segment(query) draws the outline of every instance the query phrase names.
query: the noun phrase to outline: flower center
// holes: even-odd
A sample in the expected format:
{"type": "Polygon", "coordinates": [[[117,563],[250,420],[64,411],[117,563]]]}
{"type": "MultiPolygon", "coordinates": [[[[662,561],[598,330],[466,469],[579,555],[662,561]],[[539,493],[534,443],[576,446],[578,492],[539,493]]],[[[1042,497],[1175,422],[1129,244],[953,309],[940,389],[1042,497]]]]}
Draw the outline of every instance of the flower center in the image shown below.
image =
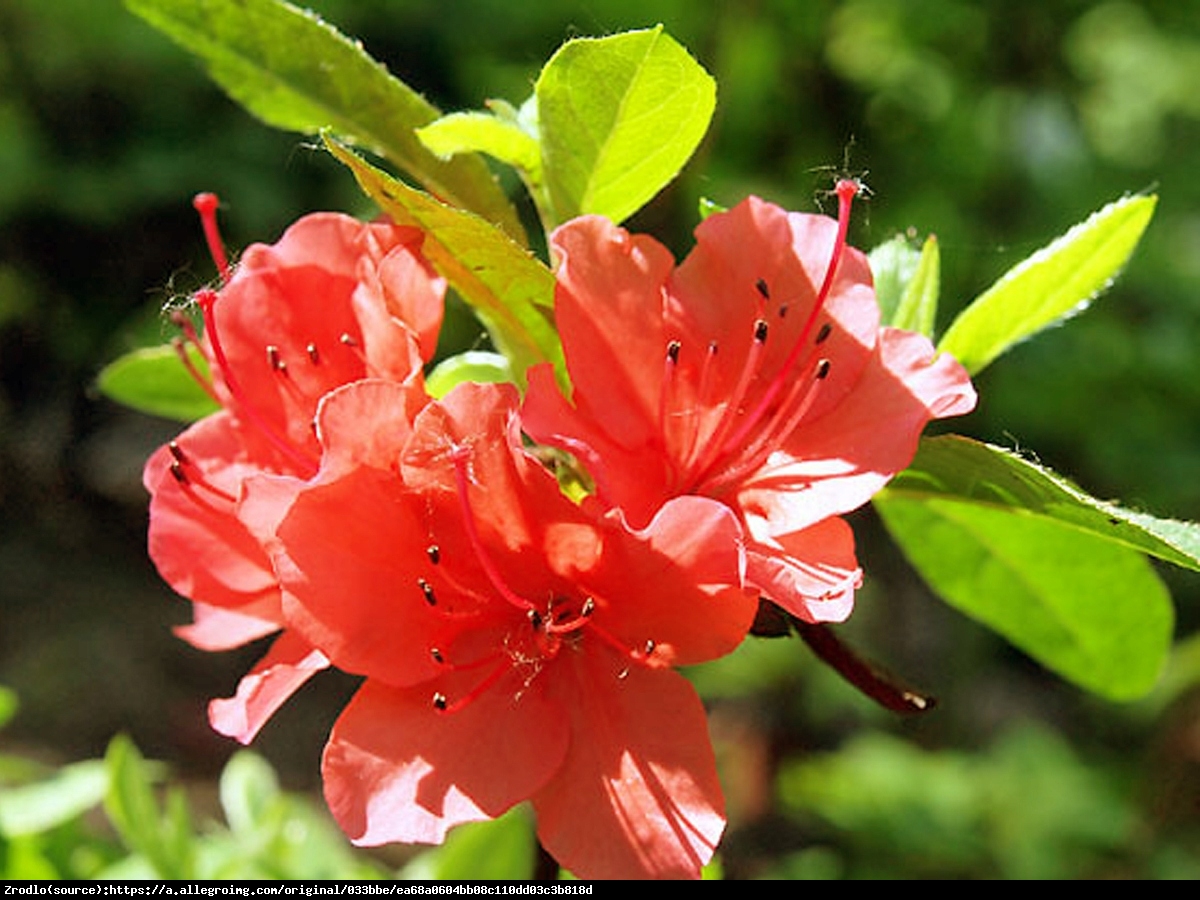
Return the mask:
{"type": "Polygon", "coordinates": [[[831,369],[832,361],[819,355],[819,349],[832,334],[832,324],[820,321],[844,254],[852,201],[865,187],[855,179],[841,179],[834,188],[839,202],[837,229],[825,273],[808,314],[782,361],[766,369],[768,342],[773,332],[771,316],[783,322],[790,308],[786,302],[775,304],[767,281],[759,278],[753,287],[757,311],[740,371],[726,397],[716,396],[720,343],[710,340],[700,360],[689,359],[683,372],[683,354],[695,351],[676,340],[668,341],[659,404],[660,427],[674,464],[674,492],[717,495],[763,465],[773,450],[808,416],[831,369]],[[720,409],[719,413],[705,418],[705,410],[720,409]]]}
{"type": "MultiPolygon", "coordinates": [[[[647,639],[639,649],[627,646],[596,621],[600,606],[595,598],[548,591],[550,600],[540,603],[532,601],[508,584],[482,538],[470,501],[471,470],[471,448],[462,445],[451,451],[461,521],[473,555],[483,571],[493,592],[515,611],[498,645],[474,659],[451,659],[448,651],[437,647],[430,647],[431,658],[448,672],[479,670],[484,673],[477,683],[463,694],[452,698],[439,690],[433,697],[433,705],[441,712],[453,712],[463,708],[511,673],[516,673],[524,691],[564,647],[583,648],[586,635],[615,650],[633,663],[654,666],[655,641],[647,639]]],[[[458,595],[474,593],[456,583],[446,568],[442,546],[433,541],[426,549],[427,557],[438,573],[437,579],[458,595]]],[[[439,591],[433,582],[435,576],[433,571],[417,580],[426,604],[439,609],[439,591]]],[[[462,615],[447,608],[446,617],[462,615]]]]}

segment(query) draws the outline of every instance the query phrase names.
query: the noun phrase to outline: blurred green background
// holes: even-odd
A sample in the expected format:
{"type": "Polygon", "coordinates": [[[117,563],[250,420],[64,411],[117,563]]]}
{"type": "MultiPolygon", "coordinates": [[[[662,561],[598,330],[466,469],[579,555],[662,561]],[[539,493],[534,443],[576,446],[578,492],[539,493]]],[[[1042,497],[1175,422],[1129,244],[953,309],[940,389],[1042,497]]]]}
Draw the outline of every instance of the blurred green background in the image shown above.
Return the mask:
{"type": "MultiPolygon", "coordinates": [[[[938,234],[943,264],[941,325],[1008,267],[1107,202],[1129,191],[1159,192],[1159,211],[1124,277],[1085,315],[1013,351],[979,378],[980,408],[952,430],[1028,451],[1095,494],[1166,516],[1200,520],[1200,2],[737,0],[717,4],[664,0],[522,4],[492,0],[313,0],[308,4],[445,110],[479,108],[489,96],[524,101],[541,65],[564,39],[662,23],[718,79],[718,111],[708,138],[680,180],[632,221],[685,254],[701,196],[729,205],[751,191],[793,209],[813,210],[843,165],[863,176],[874,193],[852,224],[852,241],[867,249],[902,231],[938,234]]],[[[119,730],[202,792],[237,747],[207,729],[206,700],[229,692],[261,650],[204,655],[170,636],[189,611],[157,578],[144,552],[146,499],[140,484],[141,462],[179,427],[120,409],[94,393],[95,372],[125,349],[169,335],[158,309],[214,277],[189,199],[200,189],[219,193],[229,247],[274,239],[299,215],[319,208],[371,212],[347,173],[307,139],[263,127],[213,87],[194,60],[111,0],[0,0],[0,684],[14,688],[22,707],[0,738],[0,747],[55,764],[99,755],[119,730]]],[[[854,518],[868,583],[843,636],[940,699],[938,710],[915,721],[883,713],[845,687],[796,641],[759,641],[694,675],[709,703],[731,814],[721,859],[726,877],[1200,877],[1200,666],[1183,652],[1158,693],[1127,707],[1102,703],[1063,683],[927,594],[867,510],[854,518]]],[[[255,744],[291,789],[316,790],[321,743],[353,680],[320,677],[277,715],[255,744]]],[[[1181,643],[1200,625],[1200,581],[1163,570],[1176,596],[1181,643]]]]}

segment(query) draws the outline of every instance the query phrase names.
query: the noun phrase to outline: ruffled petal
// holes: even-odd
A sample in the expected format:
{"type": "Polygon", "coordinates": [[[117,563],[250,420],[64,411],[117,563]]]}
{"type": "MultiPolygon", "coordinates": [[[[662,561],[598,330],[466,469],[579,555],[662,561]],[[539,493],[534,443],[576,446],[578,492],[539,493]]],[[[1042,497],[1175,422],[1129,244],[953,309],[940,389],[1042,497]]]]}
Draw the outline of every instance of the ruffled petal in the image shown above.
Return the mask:
{"type": "Polygon", "coordinates": [[[569,708],[574,732],[566,758],[553,780],[533,797],[542,845],[564,866],[581,879],[697,878],[717,846],[725,825],[724,806],[702,704],[687,681],[675,672],[628,665],[617,655],[588,648],[587,652],[564,655],[554,669],[555,685],[569,708]]]}
{"type": "Polygon", "coordinates": [[[209,707],[210,724],[217,732],[233,738],[244,744],[250,743],[272,714],[311,677],[329,665],[326,657],[292,632],[284,631],[274,642],[268,652],[240,682],[235,695],[231,698],[211,700],[209,707]]]}
{"type": "Polygon", "coordinates": [[[798,531],[829,516],[849,512],[863,505],[913,459],[922,430],[931,419],[964,414],[973,408],[977,397],[966,372],[950,355],[937,353],[926,337],[890,328],[882,330],[876,361],[865,370],[854,389],[831,413],[802,425],[760,471],[747,480],[738,498],[743,506],[769,519],[773,534],[798,531]]]}
{"type": "Polygon", "coordinates": [[[536,689],[514,693],[515,684],[495,685],[455,712],[438,712],[433,703],[433,684],[403,689],[393,688],[368,680],[336,721],[321,764],[327,802],[339,824],[355,844],[371,846],[394,841],[440,843],[453,825],[496,817],[541,788],[559,767],[568,744],[565,712],[536,689]]]}
{"type": "Polygon", "coordinates": [[[853,531],[843,519],[832,517],[803,530],[751,543],[747,551],[747,581],[766,597],[805,622],[841,622],[849,616],[853,608],[855,592],[861,586],[863,576],[856,560],[853,531]]]}
{"type": "Polygon", "coordinates": [[[212,652],[236,648],[278,631],[282,620],[279,597],[274,596],[231,610],[196,602],[192,606],[193,620],[191,624],[176,626],[172,632],[198,649],[212,652]]]}
{"type": "Polygon", "coordinates": [[[590,569],[564,570],[563,574],[577,582],[598,604],[592,621],[622,645],[640,652],[651,642],[654,649],[650,655],[656,665],[691,665],[716,658],[733,650],[741,642],[754,619],[758,597],[742,588],[745,560],[741,528],[732,512],[722,503],[698,497],[680,497],[666,503],[644,531],[629,533],[617,515],[610,516],[615,529],[605,534],[603,557],[590,569]]]}
{"type": "Polygon", "coordinates": [[[166,446],[159,449],[149,458],[142,477],[151,497],[148,542],[150,554],[164,580],[180,595],[211,606],[237,608],[278,594],[277,583],[267,554],[236,517],[241,481],[256,469],[245,461],[241,435],[229,413],[217,413],[193,425],[174,442],[188,463],[179,465],[179,476],[171,473],[178,460],[166,446]]]}

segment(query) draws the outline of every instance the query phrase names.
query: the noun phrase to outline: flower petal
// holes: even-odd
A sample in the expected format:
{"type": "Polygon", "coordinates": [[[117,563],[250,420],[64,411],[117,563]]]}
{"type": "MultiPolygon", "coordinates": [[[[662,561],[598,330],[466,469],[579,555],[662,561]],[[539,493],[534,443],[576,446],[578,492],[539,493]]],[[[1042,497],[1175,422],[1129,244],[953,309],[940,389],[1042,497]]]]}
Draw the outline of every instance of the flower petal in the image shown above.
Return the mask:
{"type": "Polygon", "coordinates": [[[233,738],[244,744],[250,743],[272,714],[313,675],[329,666],[328,658],[291,632],[285,630],[274,642],[268,652],[239,683],[235,696],[225,699],[213,699],[209,706],[210,723],[217,732],[233,738]]]}
{"type": "Polygon", "coordinates": [[[626,665],[617,655],[589,651],[561,656],[553,674],[571,715],[574,735],[564,762],[554,779],[533,797],[542,846],[579,878],[697,878],[714,851],[725,825],[724,806],[702,704],[686,680],[673,671],[626,665]]]}
{"type": "Polygon", "coordinates": [[[197,603],[192,606],[193,620],[191,624],[177,626],[173,630],[176,635],[198,649],[209,651],[219,651],[239,647],[279,630],[282,617],[278,596],[273,596],[260,601],[242,606],[234,610],[197,603]]]}
{"type": "Polygon", "coordinates": [[[571,575],[598,602],[594,623],[626,646],[641,650],[649,640],[654,644],[653,658],[662,665],[688,665],[707,661],[731,652],[743,639],[753,621],[757,607],[757,596],[742,589],[745,561],[742,532],[734,514],[722,503],[698,497],[680,497],[666,503],[644,531],[629,533],[616,515],[609,518],[620,526],[605,535],[603,559],[592,571],[580,571],[571,575]]]}
{"type": "Polygon", "coordinates": [[[766,516],[774,534],[798,531],[827,517],[858,509],[912,460],[923,428],[933,418],[964,414],[973,408],[977,397],[965,370],[948,354],[938,354],[923,335],[888,328],[881,331],[876,358],[835,411],[805,424],[793,434],[760,471],[747,480],[739,496],[742,507],[766,516]]]}
{"type": "Polygon", "coordinates": [[[322,765],[326,799],[337,821],[355,844],[371,846],[394,841],[440,843],[449,828],[460,823],[496,817],[543,786],[560,765],[568,743],[565,713],[536,689],[517,693],[495,685],[455,712],[439,712],[432,703],[434,687],[391,688],[369,679],[342,713],[331,734],[322,765]]]}
{"type": "Polygon", "coordinates": [[[802,620],[809,622],[843,622],[852,612],[855,592],[862,584],[862,573],[855,556],[853,531],[845,521],[837,517],[832,517],[805,529],[750,544],[747,553],[747,580],[771,600],[802,620]]]}
{"type": "Polygon", "coordinates": [[[202,604],[233,609],[278,594],[276,580],[268,556],[235,515],[241,480],[256,470],[245,461],[241,434],[229,413],[218,413],[193,425],[174,442],[189,463],[180,468],[180,478],[171,473],[178,460],[166,446],[159,449],[149,458],[142,477],[151,497],[148,543],[150,555],[164,580],[178,593],[202,604]]]}

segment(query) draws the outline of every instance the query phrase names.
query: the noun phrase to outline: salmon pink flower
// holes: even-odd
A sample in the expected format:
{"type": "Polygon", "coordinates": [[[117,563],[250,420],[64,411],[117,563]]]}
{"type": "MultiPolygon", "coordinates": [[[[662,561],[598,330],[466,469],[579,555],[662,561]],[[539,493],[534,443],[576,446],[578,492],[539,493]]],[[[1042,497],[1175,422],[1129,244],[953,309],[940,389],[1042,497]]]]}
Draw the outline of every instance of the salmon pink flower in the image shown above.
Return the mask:
{"type": "Polygon", "coordinates": [[[748,582],[803,621],[838,621],[848,616],[860,577],[850,528],[840,516],[861,506],[912,459],[923,427],[933,418],[967,413],[976,397],[965,370],[920,335],[880,326],[868,260],[845,242],[850,205],[861,185],[846,179],[838,184],[839,219],[787,212],[753,197],[704,221],[696,230],[697,246],[677,269],[669,251],[651,237],[630,234],[600,217],[583,217],[561,226],[551,237],[557,267],[556,313],[574,393],[568,402],[545,367],[532,371],[522,425],[534,439],[572,452],[594,478],[599,502],[623,511],[633,525],[643,525],[668,498],[692,494],[718,499],[735,511],[749,535],[748,582]]]}
{"type": "Polygon", "coordinates": [[[321,471],[310,482],[260,476],[247,488],[251,508],[264,496],[269,517],[279,512],[278,496],[290,497],[272,543],[289,625],[337,666],[366,679],[333,728],[322,762],[326,797],[337,820],[356,843],[441,842],[450,826],[499,815],[520,801],[531,800],[543,846],[578,877],[695,877],[712,853],[724,826],[723,804],[701,702],[675,667],[725,655],[739,643],[753,619],[758,600],[742,588],[741,528],[727,506],[687,496],[663,504],[638,532],[629,529],[616,509],[597,518],[564,496],[554,477],[521,443],[514,386],[465,384],[419,411],[410,428],[404,386],[363,380],[335,391],[322,404],[318,422],[324,453],[321,471]]]}
{"type": "MultiPolygon", "coordinates": [[[[320,454],[312,424],[320,398],[332,389],[367,376],[411,382],[420,380],[422,364],[432,353],[440,323],[444,285],[420,256],[421,232],[384,223],[365,224],[340,214],[318,213],[299,219],[276,244],[248,246],[235,270],[228,267],[215,225],[216,197],[205,194],[197,198],[212,252],[225,283],[220,292],[202,290],[194,297],[204,316],[203,337],[181,318],[187,336],[208,362],[211,378],[192,372],[223,407],[154,453],[145,467],[144,482],[151,495],[148,549],[162,576],[177,592],[195,602],[195,622],[177,632],[198,647],[211,650],[237,646],[279,630],[283,624],[278,585],[269,558],[238,517],[245,479],[263,472],[308,476],[316,472],[320,454]]],[[[240,686],[234,699],[213,701],[209,714],[215,729],[248,742],[275,708],[327,661],[307,643],[285,632],[240,686]]]]}

